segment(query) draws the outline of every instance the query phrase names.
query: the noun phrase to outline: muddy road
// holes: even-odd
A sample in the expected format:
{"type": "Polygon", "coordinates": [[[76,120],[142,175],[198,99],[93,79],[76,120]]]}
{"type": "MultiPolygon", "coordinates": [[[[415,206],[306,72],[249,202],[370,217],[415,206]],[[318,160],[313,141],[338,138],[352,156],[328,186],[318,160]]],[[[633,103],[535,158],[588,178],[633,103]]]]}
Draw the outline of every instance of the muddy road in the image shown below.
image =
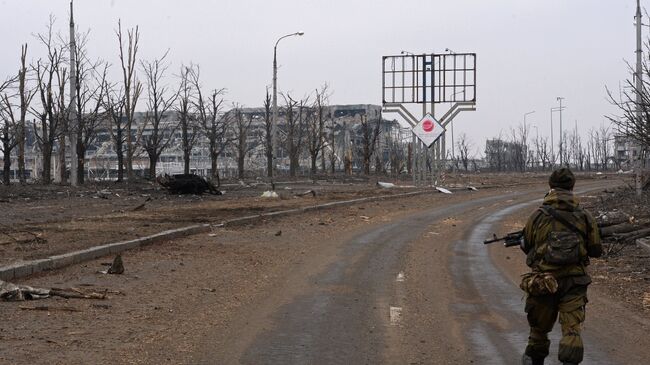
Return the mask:
{"type": "MultiPolygon", "coordinates": [[[[481,241],[492,233],[514,230],[547,189],[541,185],[528,187],[429,195],[309,213],[299,217],[276,218],[254,225],[233,227],[206,235],[193,237],[125,254],[126,275],[112,276],[96,274],[102,260],[26,280],[26,284],[37,286],[108,288],[119,291],[101,309],[88,301],[48,299],[48,306],[75,306],[79,312],[23,311],[14,303],[0,303],[1,332],[0,362],[19,363],[47,363],[223,364],[517,364],[527,336],[522,294],[517,285],[518,275],[525,270],[523,254],[517,248],[485,247],[481,241]]],[[[641,334],[650,329],[646,315],[624,311],[615,298],[602,297],[596,284],[591,288],[585,332],[586,364],[638,364],[650,357],[650,340],[641,334]]],[[[592,181],[576,187],[584,192],[612,184],[592,181]]],[[[555,363],[557,336],[555,332],[549,364],[555,363]]]]}

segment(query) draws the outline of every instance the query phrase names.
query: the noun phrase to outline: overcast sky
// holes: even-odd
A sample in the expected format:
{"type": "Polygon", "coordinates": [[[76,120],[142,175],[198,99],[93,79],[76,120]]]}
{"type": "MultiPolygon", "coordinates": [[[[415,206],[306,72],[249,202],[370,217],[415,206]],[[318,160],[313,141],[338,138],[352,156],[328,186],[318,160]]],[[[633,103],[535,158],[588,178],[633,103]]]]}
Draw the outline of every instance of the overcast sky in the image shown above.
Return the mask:
{"type": "MultiPolygon", "coordinates": [[[[537,111],[526,119],[538,127],[539,134],[548,135],[550,127],[550,108],[558,105],[555,97],[565,96],[564,126],[577,124],[582,132],[606,122],[604,116],[615,111],[606,100],[605,85],[615,89],[629,75],[624,60],[634,61],[635,39],[634,18],[635,0],[391,0],[301,0],[297,1],[281,0],[75,0],[75,21],[81,30],[90,29],[90,54],[118,65],[115,31],[119,18],[126,27],[141,26],[141,58],[152,59],[170,49],[171,70],[175,73],[183,62],[200,64],[206,88],[228,88],[227,99],[248,106],[261,106],[266,86],[271,84],[273,46],[278,37],[301,30],[306,35],[283,40],[278,48],[278,90],[304,96],[327,81],[333,92],[330,102],[340,104],[381,104],[381,56],[397,54],[402,50],[418,53],[444,52],[446,47],[458,52],[477,52],[478,74],[477,112],[461,113],[456,119],[455,134],[466,132],[478,149],[483,149],[483,140],[522,122],[524,112],[537,111]]],[[[3,51],[0,55],[0,79],[17,71],[21,43],[29,43],[29,58],[38,57],[42,50],[32,35],[44,30],[50,14],[54,15],[62,32],[66,33],[69,0],[0,0],[0,31],[3,51]]],[[[441,113],[446,107],[441,105],[436,111],[441,113]]]]}

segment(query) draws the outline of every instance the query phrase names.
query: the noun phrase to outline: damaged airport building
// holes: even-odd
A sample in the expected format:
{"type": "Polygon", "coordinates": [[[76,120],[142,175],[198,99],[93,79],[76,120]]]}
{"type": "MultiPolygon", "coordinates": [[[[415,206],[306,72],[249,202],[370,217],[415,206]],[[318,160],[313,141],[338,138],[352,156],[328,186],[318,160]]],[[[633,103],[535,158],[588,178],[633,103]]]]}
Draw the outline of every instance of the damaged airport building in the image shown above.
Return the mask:
{"type": "MultiPolygon", "coordinates": [[[[376,138],[372,160],[372,170],[399,173],[406,169],[408,144],[411,137],[410,129],[402,126],[395,120],[383,119],[380,106],[368,104],[330,105],[324,108],[323,148],[317,159],[318,171],[357,172],[362,170],[364,141],[363,121],[369,121],[374,128],[379,119],[379,134],[376,138]]],[[[89,180],[112,180],[117,177],[118,159],[114,141],[108,120],[97,129],[95,138],[86,151],[85,162],[85,177],[89,180]]],[[[267,165],[265,144],[266,128],[266,112],[264,108],[238,108],[237,110],[250,124],[247,129],[245,167],[246,176],[266,176],[267,165]]],[[[170,140],[160,156],[156,168],[156,174],[178,174],[184,171],[182,136],[178,115],[170,111],[159,127],[159,134],[170,140]]],[[[190,159],[190,172],[203,176],[211,176],[211,162],[209,141],[198,126],[191,129],[196,133],[190,159]]],[[[38,180],[42,173],[42,160],[32,122],[27,123],[25,164],[27,179],[38,180]]],[[[224,138],[227,142],[217,161],[219,175],[223,178],[238,176],[237,149],[234,142],[237,128],[230,128],[224,138]]],[[[280,107],[278,115],[279,146],[276,151],[275,168],[281,174],[288,174],[290,160],[286,146],[287,130],[286,110],[280,107]]],[[[307,142],[308,135],[307,126],[303,125],[297,129],[302,138],[297,175],[309,175],[311,163],[307,142]]],[[[145,113],[136,111],[131,131],[134,141],[142,140],[152,133],[151,125],[145,122],[145,113]]],[[[136,151],[133,158],[133,169],[137,176],[148,176],[149,158],[141,146],[136,143],[136,151]]],[[[52,177],[60,176],[60,159],[56,145],[52,157],[52,177]]],[[[15,149],[12,153],[11,172],[12,179],[17,178],[17,158],[15,149]]],[[[220,117],[225,118],[235,110],[229,110],[220,117]]],[[[68,158],[65,168],[70,169],[68,158]]],[[[69,141],[66,150],[70,150],[69,141]]]]}

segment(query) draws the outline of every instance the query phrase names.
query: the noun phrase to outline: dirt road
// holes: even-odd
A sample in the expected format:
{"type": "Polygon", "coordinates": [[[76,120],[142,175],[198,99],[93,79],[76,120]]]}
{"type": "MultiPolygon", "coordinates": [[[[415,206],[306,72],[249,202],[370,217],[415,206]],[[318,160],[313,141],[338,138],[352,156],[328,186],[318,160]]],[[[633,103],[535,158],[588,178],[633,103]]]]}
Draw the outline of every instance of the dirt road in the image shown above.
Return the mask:
{"type": "MultiPolygon", "coordinates": [[[[480,242],[493,231],[505,232],[501,225],[527,214],[527,204],[542,196],[545,187],[442,194],[344,208],[266,221],[259,225],[234,228],[141,250],[125,256],[126,274],[122,276],[99,275],[100,261],[29,280],[25,283],[37,286],[82,286],[118,290],[103,308],[82,300],[48,300],[51,311],[24,311],[13,303],[1,303],[0,362],[18,363],[267,364],[517,364],[527,336],[522,296],[514,281],[522,268],[523,256],[517,249],[485,248],[480,242]],[[62,305],[77,307],[78,312],[60,312],[53,309],[62,305]]],[[[616,310],[617,301],[608,299],[591,302],[585,336],[588,356],[585,364],[637,364],[650,357],[648,339],[638,335],[649,328],[642,316],[609,313],[616,310]],[[623,325],[614,332],[619,338],[611,340],[603,330],[614,320],[623,325]]],[[[581,189],[604,185],[598,182],[582,185],[581,189]]]]}

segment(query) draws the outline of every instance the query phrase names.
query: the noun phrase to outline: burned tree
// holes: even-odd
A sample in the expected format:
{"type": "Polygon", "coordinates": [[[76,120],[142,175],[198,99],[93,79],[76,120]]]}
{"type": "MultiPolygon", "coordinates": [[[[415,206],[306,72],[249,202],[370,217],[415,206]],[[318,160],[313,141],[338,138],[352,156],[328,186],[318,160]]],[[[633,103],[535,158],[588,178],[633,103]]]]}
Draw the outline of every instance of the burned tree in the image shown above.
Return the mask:
{"type": "Polygon", "coordinates": [[[139,41],[139,30],[138,25],[134,28],[127,30],[126,44],[122,34],[121,21],[118,21],[118,29],[116,33],[119,45],[119,55],[122,72],[123,83],[124,111],[126,118],[125,128],[126,132],[126,164],[127,176],[130,181],[134,178],[133,167],[133,158],[135,154],[136,146],[136,142],[133,138],[132,128],[134,119],[134,115],[138,100],[142,92],[143,87],[136,76],[136,66],[139,41]]]}
{"type": "Polygon", "coordinates": [[[156,166],[162,152],[168,147],[169,143],[173,140],[175,131],[178,127],[178,123],[170,120],[170,111],[178,96],[178,91],[170,91],[168,86],[164,84],[164,79],[168,66],[166,61],[167,51],[162,57],[151,61],[145,61],[141,62],[146,81],[147,94],[148,98],[147,103],[147,108],[142,127],[140,131],[140,144],[147,154],[149,158],[149,179],[153,180],[156,176],[156,166]]]}
{"type": "Polygon", "coordinates": [[[229,125],[230,120],[224,117],[222,110],[224,89],[213,89],[206,99],[203,94],[200,82],[200,68],[197,66],[193,73],[190,74],[192,84],[196,92],[193,103],[196,113],[197,120],[200,127],[200,131],[208,141],[208,145],[211,163],[211,175],[212,179],[217,181],[217,187],[219,187],[218,160],[231,141],[228,137],[229,125]]]}

